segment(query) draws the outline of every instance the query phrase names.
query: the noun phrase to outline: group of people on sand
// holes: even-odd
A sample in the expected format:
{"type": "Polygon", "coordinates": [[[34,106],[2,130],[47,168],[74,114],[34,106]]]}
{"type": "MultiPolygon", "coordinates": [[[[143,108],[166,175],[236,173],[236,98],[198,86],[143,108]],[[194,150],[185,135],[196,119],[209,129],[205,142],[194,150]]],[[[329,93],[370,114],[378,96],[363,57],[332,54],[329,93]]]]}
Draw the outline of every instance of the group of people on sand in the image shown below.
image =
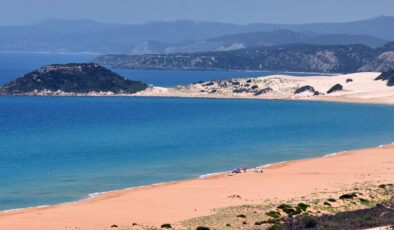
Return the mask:
{"type": "Polygon", "coordinates": [[[245,173],[249,170],[253,170],[253,172],[258,173],[263,173],[263,169],[262,168],[258,168],[254,166],[253,167],[247,168],[239,168],[233,169],[229,175],[230,176],[240,173],[245,173]]]}

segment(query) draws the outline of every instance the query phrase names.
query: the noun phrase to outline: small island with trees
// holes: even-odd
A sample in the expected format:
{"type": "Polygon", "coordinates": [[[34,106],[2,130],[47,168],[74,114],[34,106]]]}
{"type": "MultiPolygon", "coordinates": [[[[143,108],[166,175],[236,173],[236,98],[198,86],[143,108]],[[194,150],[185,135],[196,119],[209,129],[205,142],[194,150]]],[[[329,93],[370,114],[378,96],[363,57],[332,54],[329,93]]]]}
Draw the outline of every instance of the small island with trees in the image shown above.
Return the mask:
{"type": "Polygon", "coordinates": [[[46,96],[99,96],[112,95],[133,94],[140,91],[145,90],[148,86],[144,83],[140,81],[133,81],[119,75],[106,68],[94,63],[71,63],[67,64],[56,64],[45,66],[29,73],[0,87],[0,95],[23,95],[46,96]]]}

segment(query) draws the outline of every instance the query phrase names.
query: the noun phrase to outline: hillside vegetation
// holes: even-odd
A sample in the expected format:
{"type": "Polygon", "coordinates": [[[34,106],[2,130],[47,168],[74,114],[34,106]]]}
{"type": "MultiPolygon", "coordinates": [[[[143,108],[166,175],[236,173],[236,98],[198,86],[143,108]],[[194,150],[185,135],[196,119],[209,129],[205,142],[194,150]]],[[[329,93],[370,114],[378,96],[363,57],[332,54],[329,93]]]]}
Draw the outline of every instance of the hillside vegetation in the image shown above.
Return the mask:
{"type": "Polygon", "coordinates": [[[345,73],[365,71],[374,71],[379,72],[387,70],[390,67],[394,67],[394,41],[379,48],[374,49],[364,45],[312,45],[302,44],[266,47],[261,47],[229,51],[215,52],[185,53],[161,55],[162,54],[139,55],[105,55],[99,56],[92,61],[101,64],[111,65],[116,68],[139,69],[185,70],[233,70],[276,71],[311,72],[334,73],[345,73]]]}
{"type": "Polygon", "coordinates": [[[46,91],[54,92],[59,91],[69,93],[79,93],[102,92],[123,93],[131,94],[146,89],[147,85],[139,81],[133,81],[125,78],[97,64],[90,63],[86,64],[70,63],[72,64],[57,64],[46,66],[25,75],[0,87],[0,94],[22,94],[46,91]]]}
{"type": "Polygon", "coordinates": [[[394,86],[394,69],[390,69],[390,70],[384,72],[375,79],[376,80],[380,80],[387,81],[387,86],[394,86]]]}

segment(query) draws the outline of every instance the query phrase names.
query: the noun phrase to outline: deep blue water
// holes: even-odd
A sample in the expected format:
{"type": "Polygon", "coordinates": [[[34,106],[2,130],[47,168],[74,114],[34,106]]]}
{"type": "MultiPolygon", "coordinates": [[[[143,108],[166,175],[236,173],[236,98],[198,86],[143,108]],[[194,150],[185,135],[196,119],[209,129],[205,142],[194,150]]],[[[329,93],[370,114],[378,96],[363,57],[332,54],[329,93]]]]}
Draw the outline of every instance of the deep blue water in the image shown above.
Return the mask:
{"type": "Polygon", "coordinates": [[[181,85],[194,83],[200,81],[208,81],[231,78],[240,77],[256,77],[274,75],[279,74],[283,75],[302,76],[315,76],[319,74],[292,73],[270,72],[255,72],[233,71],[180,71],[158,70],[141,70],[119,69],[111,69],[115,72],[130,79],[135,80],[140,80],[147,83],[155,86],[170,87],[177,85],[181,85]]]}
{"type": "MultiPolygon", "coordinates": [[[[266,76],[276,74],[290,74],[288,73],[258,72],[245,72],[235,71],[231,72],[227,71],[174,71],[152,70],[138,70],[116,69],[111,69],[115,72],[123,76],[133,80],[140,80],[148,84],[165,87],[169,87],[182,84],[189,84],[201,81],[207,81],[230,78],[237,77],[253,77],[266,76]]],[[[45,65],[54,64],[61,64],[73,62],[87,62],[93,59],[94,55],[74,54],[23,54],[25,53],[14,54],[0,53],[0,85],[1,85],[17,78],[31,71],[39,68],[45,65]]],[[[317,75],[315,74],[301,74],[291,73],[291,75],[300,76],[317,75]]]]}
{"type": "MultiPolygon", "coordinates": [[[[0,210],[66,202],[84,199],[91,193],[196,177],[203,174],[230,170],[236,167],[244,167],[288,160],[320,156],[340,151],[374,146],[390,143],[394,140],[394,106],[314,102],[213,99],[99,97],[14,97],[0,96],[0,210]]],[[[93,56],[85,55],[34,54],[0,54],[0,85],[44,65],[55,63],[82,62],[91,60],[93,56]]],[[[167,71],[113,70],[134,80],[142,80],[150,84],[165,86],[239,76],[261,76],[263,73],[196,71],[167,71]]]]}
{"type": "Polygon", "coordinates": [[[85,198],[90,193],[195,177],[203,174],[230,170],[236,167],[244,167],[288,160],[320,156],[339,151],[369,147],[390,143],[394,140],[394,106],[318,102],[212,99],[101,97],[16,97],[0,96],[0,210],[73,201],[85,198]]]}

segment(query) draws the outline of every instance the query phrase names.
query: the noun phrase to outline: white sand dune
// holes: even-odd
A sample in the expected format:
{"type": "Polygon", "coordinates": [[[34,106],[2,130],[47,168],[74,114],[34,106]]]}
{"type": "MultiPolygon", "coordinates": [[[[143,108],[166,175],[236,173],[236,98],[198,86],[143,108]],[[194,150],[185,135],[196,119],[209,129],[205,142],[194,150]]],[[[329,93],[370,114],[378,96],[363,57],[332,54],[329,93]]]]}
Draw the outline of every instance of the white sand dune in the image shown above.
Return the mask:
{"type": "Polygon", "coordinates": [[[337,101],[352,102],[371,103],[394,104],[394,87],[390,87],[386,85],[387,81],[374,80],[381,73],[371,72],[363,72],[343,75],[300,77],[281,75],[274,75],[266,77],[250,78],[237,78],[179,86],[171,88],[151,87],[133,96],[157,96],[180,97],[198,97],[221,98],[245,98],[268,99],[310,100],[337,101]],[[316,97],[313,92],[308,91],[298,94],[294,94],[295,91],[304,86],[310,86],[320,93],[316,97]],[[343,88],[343,90],[327,94],[327,91],[336,84],[340,84],[343,88]],[[269,90],[259,95],[254,95],[257,91],[268,88],[269,90]]]}

